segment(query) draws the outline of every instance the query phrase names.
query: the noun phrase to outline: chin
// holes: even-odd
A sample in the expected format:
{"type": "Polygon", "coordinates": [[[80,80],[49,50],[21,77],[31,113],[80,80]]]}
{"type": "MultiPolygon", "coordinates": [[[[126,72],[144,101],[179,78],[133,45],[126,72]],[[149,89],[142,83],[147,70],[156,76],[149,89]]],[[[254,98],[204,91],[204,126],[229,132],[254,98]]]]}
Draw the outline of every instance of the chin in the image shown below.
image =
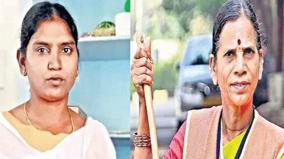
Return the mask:
{"type": "Polygon", "coordinates": [[[67,97],[68,95],[69,94],[62,91],[58,91],[60,92],[50,92],[44,96],[44,100],[45,99],[48,101],[52,102],[61,100],[67,97]]]}
{"type": "Polygon", "coordinates": [[[233,94],[235,95],[231,96],[231,100],[234,105],[238,107],[250,106],[251,104],[250,100],[251,101],[252,101],[251,97],[247,94],[233,94]]]}

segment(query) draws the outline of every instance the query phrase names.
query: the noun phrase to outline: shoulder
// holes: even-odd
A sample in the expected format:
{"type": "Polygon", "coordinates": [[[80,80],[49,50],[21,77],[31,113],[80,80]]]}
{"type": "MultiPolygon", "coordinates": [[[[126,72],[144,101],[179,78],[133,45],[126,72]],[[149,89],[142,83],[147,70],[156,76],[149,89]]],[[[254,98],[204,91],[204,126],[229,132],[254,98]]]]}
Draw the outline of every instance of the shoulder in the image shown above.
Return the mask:
{"type": "Polygon", "coordinates": [[[106,129],[105,125],[101,122],[92,118],[93,117],[87,117],[86,124],[87,126],[98,129],[102,130],[106,130],[106,129]]]}
{"type": "Polygon", "coordinates": [[[19,105],[8,111],[10,114],[22,123],[26,123],[26,116],[25,116],[23,104],[22,104],[20,105],[19,105]]]}
{"type": "Polygon", "coordinates": [[[222,106],[215,106],[208,108],[204,108],[196,110],[192,110],[188,111],[188,119],[193,117],[196,118],[203,118],[205,116],[210,117],[220,113],[222,109],[222,106]]]}
{"type": "Polygon", "coordinates": [[[102,145],[107,145],[112,147],[113,146],[111,140],[109,133],[107,129],[104,124],[101,123],[101,122],[90,117],[88,117],[86,121],[85,130],[85,134],[93,144],[102,145]]]}
{"type": "Polygon", "coordinates": [[[179,129],[178,131],[173,138],[170,144],[168,149],[164,154],[163,158],[166,159],[175,159],[182,158],[183,151],[184,145],[184,139],[186,128],[186,121],[184,121],[182,125],[179,129]]]}
{"type": "Polygon", "coordinates": [[[86,156],[101,156],[97,158],[105,158],[112,159],[116,158],[115,155],[115,149],[108,132],[107,129],[101,122],[90,117],[88,117],[86,121],[85,130],[86,139],[90,149],[91,150],[87,152],[88,155],[86,156]],[[95,149],[93,148],[96,147],[95,149]]]}
{"type": "Polygon", "coordinates": [[[87,117],[85,125],[88,129],[88,130],[93,131],[97,134],[99,133],[105,135],[109,136],[109,134],[107,130],[107,129],[104,124],[99,121],[94,119],[91,117],[87,117]]]}
{"type": "MultiPolygon", "coordinates": [[[[256,142],[258,142],[258,145],[263,145],[262,147],[266,146],[267,147],[263,149],[272,149],[275,157],[276,157],[277,154],[281,154],[281,151],[283,154],[284,138],[284,129],[283,129],[267,120],[260,115],[259,115],[257,111],[255,111],[255,121],[253,122],[252,129],[250,136],[253,136],[254,139],[262,139],[256,142]]],[[[253,141],[251,144],[255,144],[253,141]]],[[[252,140],[255,141],[257,140],[252,140]]]]}
{"type": "Polygon", "coordinates": [[[219,106],[213,106],[209,108],[205,108],[194,110],[190,110],[189,112],[200,114],[205,114],[212,113],[217,111],[221,111],[222,107],[221,105],[219,106]]]}
{"type": "Polygon", "coordinates": [[[257,125],[262,128],[262,130],[270,134],[270,136],[274,136],[277,140],[282,140],[284,143],[284,129],[269,121],[264,118],[256,111],[255,115],[256,119],[257,125]]]}

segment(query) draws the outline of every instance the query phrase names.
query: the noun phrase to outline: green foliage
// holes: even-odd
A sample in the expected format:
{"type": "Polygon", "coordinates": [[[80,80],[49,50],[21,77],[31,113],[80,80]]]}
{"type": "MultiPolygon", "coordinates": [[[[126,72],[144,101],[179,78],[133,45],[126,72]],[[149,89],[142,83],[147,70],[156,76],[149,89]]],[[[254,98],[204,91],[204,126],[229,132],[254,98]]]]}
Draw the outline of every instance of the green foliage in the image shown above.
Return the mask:
{"type": "Polygon", "coordinates": [[[185,33],[177,18],[175,14],[168,13],[161,7],[157,9],[154,15],[151,20],[150,24],[155,24],[148,27],[146,32],[147,32],[148,35],[154,39],[155,38],[176,38],[174,39],[181,37],[185,33]]]}
{"type": "Polygon", "coordinates": [[[227,1],[225,0],[210,0],[210,2],[207,1],[209,0],[198,0],[198,2],[196,4],[196,9],[202,14],[207,17],[209,17],[213,20],[215,17],[217,13],[219,8],[227,1]]]}
{"type": "Polygon", "coordinates": [[[226,0],[209,0],[211,1],[205,0],[163,0],[162,7],[168,12],[173,12],[177,15],[181,15],[186,14],[184,15],[189,15],[188,18],[192,18],[194,16],[191,14],[197,11],[206,17],[209,16],[212,20],[215,16],[219,8],[226,0]]]}
{"type": "Polygon", "coordinates": [[[166,89],[171,97],[173,95],[176,84],[177,78],[178,73],[176,69],[176,65],[178,56],[174,56],[172,59],[164,63],[158,63],[154,65],[154,75],[155,73],[154,79],[153,90],[155,90],[166,89]]]}
{"type": "Polygon", "coordinates": [[[174,0],[176,1],[170,0],[164,0],[162,4],[162,6],[165,10],[167,13],[175,15],[179,23],[183,29],[184,32],[189,32],[189,29],[188,24],[190,23],[190,19],[194,18],[193,17],[193,14],[194,10],[193,10],[195,5],[195,1],[189,0],[174,0]]]}
{"type": "Polygon", "coordinates": [[[210,0],[210,2],[207,0],[163,0],[162,5],[154,11],[150,24],[155,24],[147,28],[147,34],[154,38],[173,38],[182,40],[186,40],[189,36],[199,34],[209,33],[212,29],[212,24],[215,16],[219,8],[226,0],[210,0]]]}

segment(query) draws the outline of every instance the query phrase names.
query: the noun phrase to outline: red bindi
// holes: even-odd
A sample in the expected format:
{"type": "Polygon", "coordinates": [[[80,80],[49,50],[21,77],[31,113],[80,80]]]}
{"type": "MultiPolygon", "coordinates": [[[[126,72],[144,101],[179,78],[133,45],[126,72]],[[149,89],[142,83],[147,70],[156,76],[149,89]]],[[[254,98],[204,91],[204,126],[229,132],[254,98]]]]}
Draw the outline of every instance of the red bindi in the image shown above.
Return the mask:
{"type": "Polygon", "coordinates": [[[241,40],[239,38],[237,41],[238,45],[241,45],[241,40]]]}

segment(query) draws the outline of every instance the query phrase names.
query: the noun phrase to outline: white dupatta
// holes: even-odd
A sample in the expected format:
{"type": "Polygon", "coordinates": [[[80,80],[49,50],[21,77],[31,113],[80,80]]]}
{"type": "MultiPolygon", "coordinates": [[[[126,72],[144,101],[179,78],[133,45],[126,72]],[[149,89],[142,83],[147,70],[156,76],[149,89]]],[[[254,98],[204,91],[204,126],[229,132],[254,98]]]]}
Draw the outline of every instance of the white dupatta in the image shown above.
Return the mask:
{"type": "Polygon", "coordinates": [[[87,119],[85,126],[79,129],[65,137],[60,143],[53,148],[45,152],[41,152],[35,149],[26,143],[26,142],[18,132],[5,118],[1,112],[0,115],[0,158],[3,159],[116,159],[116,156],[114,147],[107,131],[103,124],[89,117],[87,119]]]}

